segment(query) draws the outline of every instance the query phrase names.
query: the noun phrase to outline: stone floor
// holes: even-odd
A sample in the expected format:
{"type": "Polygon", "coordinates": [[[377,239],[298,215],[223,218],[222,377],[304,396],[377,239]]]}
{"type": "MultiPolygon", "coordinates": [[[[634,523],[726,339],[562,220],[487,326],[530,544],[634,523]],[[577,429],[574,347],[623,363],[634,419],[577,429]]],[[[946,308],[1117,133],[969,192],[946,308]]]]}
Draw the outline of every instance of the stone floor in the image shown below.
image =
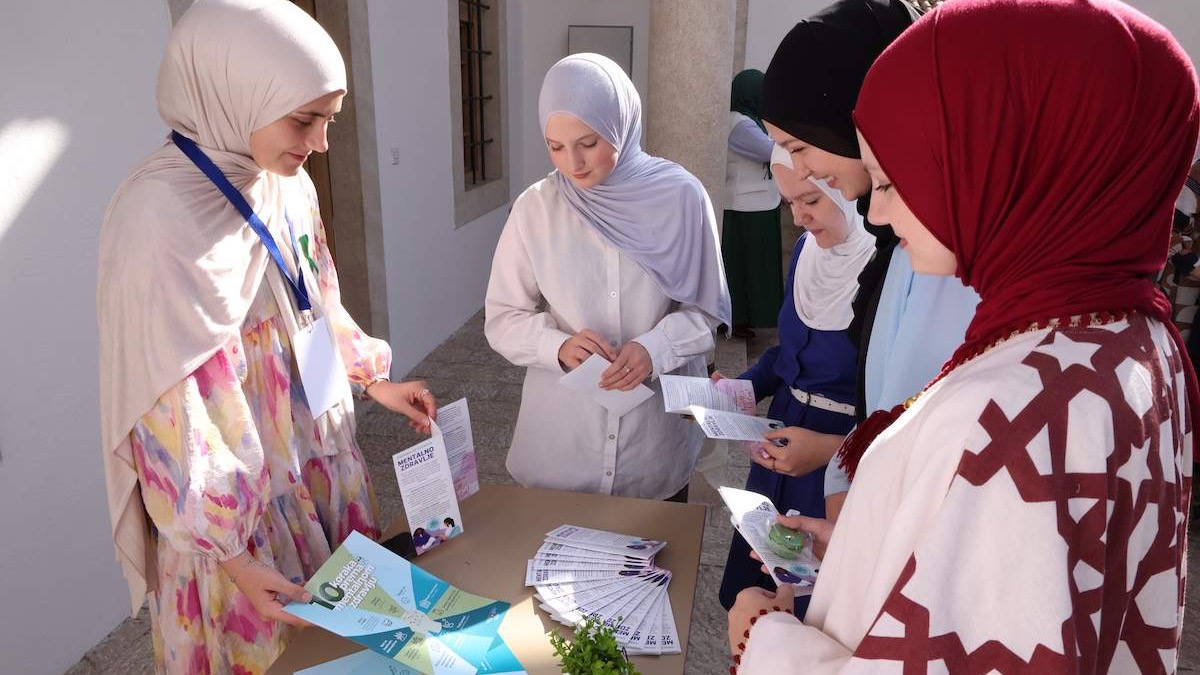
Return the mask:
{"type": "MultiPolygon", "coordinates": [[[[468,397],[481,482],[488,484],[513,484],[503,464],[519,404],[523,370],[507,363],[490,349],[482,333],[482,312],[471,319],[415,368],[408,378],[424,378],[442,403],[468,397]]],[[[720,504],[714,485],[742,485],[749,467],[744,455],[725,444],[712,443],[706,447],[691,485],[690,501],[708,506],[685,674],[708,675],[724,672],[728,662],[724,613],[716,599],[731,532],[728,513],[720,504]]],[[[359,437],[379,499],[384,523],[403,515],[389,456],[418,440],[400,417],[378,407],[360,412],[359,437]]],[[[149,628],[145,613],[124,622],[69,670],[67,675],[88,675],[99,673],[138,675],[153,673],[149,628]]],[[[774,342],[774,331],[761,331],[752,341],[719,340],[715,364],[724,373],[735,375],[745,368],[748,357],[755,357],[774,342]]],[[[1190,622],[1185,633],[1179,673],[1200,673],[1200,634],[1190,622]]],[[[1200,546],[1200,535],[1195,527],[1190,539],[1192,579],[1199,579],[1195,554],[1200,546]]],[[[1193,583],[1188,592],[1187,616],[1200,612],[1200,593],[1193,583]]]]}

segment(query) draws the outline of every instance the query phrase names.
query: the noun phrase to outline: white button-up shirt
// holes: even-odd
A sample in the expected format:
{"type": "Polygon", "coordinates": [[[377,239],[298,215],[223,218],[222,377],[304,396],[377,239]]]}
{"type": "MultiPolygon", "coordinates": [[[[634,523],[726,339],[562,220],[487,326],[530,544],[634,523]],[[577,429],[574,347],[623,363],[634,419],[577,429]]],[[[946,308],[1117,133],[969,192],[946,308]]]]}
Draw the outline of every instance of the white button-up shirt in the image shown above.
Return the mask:
{"type": "Polygon", "coordinates": [[[520,412],[507,462],[508,470],[522,485],[576,491],[660,499],[673,495],[686,485],[694,469],[703,436],[694,423],[665,412],[657,376],[666,373],[705,376],[705,353],[714,348],[713,322],[696,307],[682,306],[664,294],[639,264],[624,255],[574,213],[551,179],[534,184],[517,199],[497,246],[487,294],[485,332],[490,345],[513,364],[527,367],[520,412]],[[656,394],[623,416],[615,416],[593,400],[558,384],[564,373],[557,356],[562,343],[585,327],[601,335],[615,349],[633,339],[645,347],[653,362],[653,376],[646,383],[656,394]]]}

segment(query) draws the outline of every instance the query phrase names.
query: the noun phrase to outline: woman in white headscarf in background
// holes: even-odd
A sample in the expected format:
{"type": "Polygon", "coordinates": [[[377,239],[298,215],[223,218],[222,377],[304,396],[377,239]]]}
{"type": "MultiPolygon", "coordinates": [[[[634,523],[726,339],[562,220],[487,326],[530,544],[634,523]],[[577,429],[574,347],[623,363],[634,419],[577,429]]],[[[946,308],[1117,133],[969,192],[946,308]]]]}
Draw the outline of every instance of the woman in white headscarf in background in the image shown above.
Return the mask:
{"type": "Polygon", "coordinates": [[[378,537],[375,501],[354,431],[352,391],[405,414],[424,431],[437,406],[422,382],[389,383],[389,345],[364,335],[342,306],[312,182],[300,166],[309,153],[327,150],[326,129],[346,92],[345,67],[333,41],[307,14],[285,0],[198,0],[172,31],[158,78],[157,102],[173,138],[133,171],[114,197],[102,227],[99,262],[98,307],[100,330],[102,438],[114,539],[130,588],[135,613],[148,595],[158,672],[261,674],[285,647],[286,623],[298,622],[281,608],[288,598],[306,599],[302,584],[352,530],[378,537]],[[330,358],[309,360],[345,370],[323,402],[314,380],[300,381],[301,332],[329,346],[330,358]]]}
{"type": "Polygon", "coordinates": [[[545,76],[539,100],[540,123],[555,171],[526,190],[515,203],[496,250],[487,296],[485,332],[492,347],[514,364],[527,367],[520,412],[508,458],[508,470],[522,485],[645,498],[684,500],[702,438],[694,423],[666,413],[656,379],[665,372],[704,377],[715,325],[730,322],[730,307],[712,206],[701,183],[679,165],[647,154],[641,149],[641,99],[627,75],[611,60],[595,54],[576,54],[559,61],[545,76]],[[656,394],[620,417],[593,400],[559,385],[558,379],[594,354],[611,362],[600,380],[603,389],[628,391],[645,382],[656,394]]]}
{"type": "MultiPolygon", "coordinates": [[[[825,472],[837,445],[810,442],[813,436],[844,437],[854,426],[857,350],[846,333],[853,317],[852,302],[859,289],[858,276],[874,253],[874,242],[854,204],[824,181],[804,177],[794,166],[791,154],[776,145],[771,158],[771,170],[785,205],[791,210],[796,225],[806,230],[794,247],[783,305],[778,312],[779,344],[770,348],[739,378],[752,382],[757,399],[772,398],[768,416],[789,426],[766,434],[767,439],[783,444],[763,443],[753,451],[746,489],[768,497],[781,514],[793,510],[808,517],[825,518],[825,472]]],[[[731,608],[739,592],[751,586],[774,588],[772,578],[762,572],[741,535],[734,533],[719,593],[723,607],[731,608]]],[[[802,617],[809,599],[801,595],[793,608],[802,617]]]]}

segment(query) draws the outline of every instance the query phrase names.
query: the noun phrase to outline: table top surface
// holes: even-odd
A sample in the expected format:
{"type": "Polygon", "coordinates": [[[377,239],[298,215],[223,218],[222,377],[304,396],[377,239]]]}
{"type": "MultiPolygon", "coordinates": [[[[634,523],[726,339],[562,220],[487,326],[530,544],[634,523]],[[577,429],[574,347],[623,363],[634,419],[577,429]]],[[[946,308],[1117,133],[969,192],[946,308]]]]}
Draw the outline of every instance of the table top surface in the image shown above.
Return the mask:
{"type": "MultiPolygon", "coordinates": [[[[526,565],[549,531],[565,523],[667,541],[667,547],[656,556],[655,564],[673,573],[668,592],[683,653],[674,655],[632,657],[637,669],[645,675],[680,675],[684,669],[698,569],[705,514],[705,506],[518,487],[489,485],[461,503],[463,534],[411,561],[428,572],[471,593],[513,603],[499,631],[530,675],[560,673],[547,635],[552,630],[569,637],[572,630],[557,623],[536,606],[532,588],[524,585],[526,565]]],[[[286,675],[363,649],[361,645],[318,628],[306,628],[293,635],[291,643],[267,674],[286,675]]],[[[388,529],[387,537],[408,528],[399,522],[388,529]]]]}

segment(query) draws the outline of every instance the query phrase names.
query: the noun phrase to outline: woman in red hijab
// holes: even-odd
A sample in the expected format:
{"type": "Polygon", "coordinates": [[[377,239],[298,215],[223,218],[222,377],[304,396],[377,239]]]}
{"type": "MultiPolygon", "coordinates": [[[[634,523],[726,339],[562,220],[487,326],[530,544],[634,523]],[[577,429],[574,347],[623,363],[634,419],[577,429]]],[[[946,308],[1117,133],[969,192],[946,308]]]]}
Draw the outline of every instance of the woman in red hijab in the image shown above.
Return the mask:
{"type": "Polygon", "coordinates": [[[982,296],[966,338],[940,376],[905,406],[863,425],[865,454],[845,458],[857,472],[831,540],[804,624],[771,607],[791,607],[791,599],[750,588],[731,612],[730,639],[743,672],[1172,673],[1176,668],[1183,600],[1196,396],[1194,377],[1165,300],[1151,282],[1167,251],[1172,207],[1197,144],[1197,80],[1189,60],[1165,28],[1114,0],[954,0],[921,19],[875,61],[857,102],[855,118],[875,192],[869,219],[892,225],[919,272],[957,276],[982,296]]]}

